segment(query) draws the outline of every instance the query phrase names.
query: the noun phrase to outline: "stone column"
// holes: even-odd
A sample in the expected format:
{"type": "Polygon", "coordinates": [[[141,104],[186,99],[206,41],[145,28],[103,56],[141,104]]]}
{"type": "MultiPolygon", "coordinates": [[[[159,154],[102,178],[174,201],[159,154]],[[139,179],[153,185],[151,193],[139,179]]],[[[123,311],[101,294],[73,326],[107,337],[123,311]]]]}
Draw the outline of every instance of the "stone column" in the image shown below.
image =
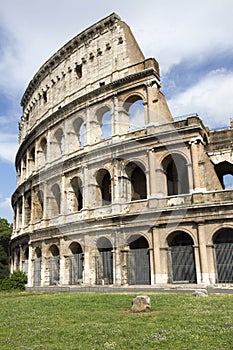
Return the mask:
{"type": "Polygon", "coordinates": [[[201,187],[200,177],[199,168],[199,140],[193,140],[191,141],[190,142],[190,147],[192,163],[193,177],[193,189],[195,192],[199,192],[203,190],[201,187]]]}
{"type": "Polygon", "coordinates": [[[197,232],[199,244],[199,254],[200,258],[201,278],[201,282],[204,283],[209,284],[209,271],[208,266],[207,253],[205,235],[205,226],[204,222],[198,222],[197,225],[197,232]]]}
{"type": "Polygon", "coordinates": [[[153,148],[148,150],[148,154],[149,172],[149,193],[148,191],[149,197],[152,197],[156,195],[156,184],[155,169],[156,165],[155,164],[155,156],[153,148]]]}
{"type": "Polygon", "coordinates": [[[33,266],[32,251],[33,253],[31,244],[28,244],[29,251],[28,262],[28,273],[27,280],[28,278],[27,285],[28,287],[32,287],[33,285],[33,266]]]}
{"type": "Polygon", "coordinates": [[[161,268],[161,264],[160,247],[159,230],[157,226],[153,227],[152,235],[153,249],[153,255],[154,273],[154,283],[156,284],[163,283],[162,273],[161,268]]]}

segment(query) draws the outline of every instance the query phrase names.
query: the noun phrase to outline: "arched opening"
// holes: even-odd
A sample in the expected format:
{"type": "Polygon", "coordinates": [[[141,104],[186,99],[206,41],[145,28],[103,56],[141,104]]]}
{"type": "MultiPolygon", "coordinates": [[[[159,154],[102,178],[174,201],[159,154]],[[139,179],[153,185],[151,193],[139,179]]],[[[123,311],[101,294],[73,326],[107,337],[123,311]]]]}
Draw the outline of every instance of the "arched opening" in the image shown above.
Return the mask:
{"type": "Polygon", "coordinates": [[[168,258],[168,265],[170,278],[171,282],[190,283],[196,283],[196,270],[195,263],[194,250],[193,246],[194,244],[193,240],[191,236],[185,232],[181,231],[176,231],[169,236],[167,240],[170,248],[170,254],[168,258]]]}
{"type": "Polygon", "coordinates": [[[97,183],[99,187],[101,195],[102,206],[105,206],[111,204],[112,200],[111,178],[110,174],[106,169],[100,169],[98,172],[96,177],[97,183]]]}
{"type": "Polygon", "coordinates": [[[39,190],[36,195],[34,203],[35,213],[34,217],[36,221],[37,220],[41,220],[43,218],[44,204],[44,195],[43,191],[39,190]]]}
{"type": "Polygon", "coordinates": [[[22,196],[20,196],[18,200],[18,228],[21,228],[22,224],[22,217],[23,207],[23,203],[22,196]]]}
{"type": "Polygon", "coordinates": [[[127,257],[127,274],[128,284],[133,285],[146,285],[151,284],[150,273],[150,259],[149,246],[148,242],[144,236],[138,235],[132,235],[128,241],[129,251],[126,251],[127,257]]]}
{"type": "Polygon", "coordinates": [[[147,190],[146,177],[144,171],[136,164],[132,162],[130,162],[126,167],[126,174],[127,172],[129,182],[127,187],[127,198],[131,200],[132,201],[144,199],[148,198],[147,197],[147,190]]]}
{"type": "Polygon", "coordinates": [[[27,277],[28,275],[28,269],[29,253],[29,247],[27,246],[25,247],[24,248],[23,263],[23,272],[24,272],[27,277]]]}
{"type": "Polygon", "coordinates": [[[61,195],[60,188],[58,184],[54,184],[51,189],[53,195],[51,209],[53,215],[56,216],[60,214],[61,212],[61,195]]]}
{"type": "Polygon", "coordinates": [[[132,131],[146,127],[145,126],[145,121],[144,102],[139,95],[134,95],[127,99],[125,103],[124,104],[124,109],[128,112],[129,118],[129,131],[132,131]]]}
{"type": "Polygon", "coordinates": [[[69,264],[70,262],[69,269],[69,284],[73,285],[77,284],[81,284],[83,281],[83,261],[84,261],[82,248],[80,244],[75,242],[72,242],[69,248],[71,253],[71,254],[69,258],[69,264]]]}
{"type": "Polygon", "coordinates": [[[106,139],[112,136],[112,120],[111,113],[108,107],[101,107],[97,112],[97,118],[101,128],[101,139],[106,139]]]}
{"type": "Polygon", "coordinates": [[[97,242],[97,246],[98,252],[96,256],[96,284],[106,284],[108,285],[113,283],[113,248],[111,243],[107,238],[103,237],[100,237],[97,242]]]}
{"type": "Polygon", "coordinates": [[[78,117],[73,123],[73,125],[78,142],[78,147],[83,147],[85,143],[85,127],[83,119],[80,117],[78,117]]]}
{"type": "Polygon", "coordinates": [[[178,154],[174,154],[167,156],[164,160],[162,165],[166,176],[167,188],[167,195],[169,196],[189,193],[189,187],[188,174],[187,163],[184,157],[178,154]]]}
{"type": "Polygon", "coordinates": [[[29,167],[31,173],[32,172],[35,170],[35,147],[32,147],[30,150],[29,155],[29,160],[28,158],[29,163],[29,167]]]}
{"type": "Polygon", "coordinates": [[[215,235],[213,239],[214,247],[215,251],[216,267],[217,278],[216,279],[218,283],[233,283],[233,229],[229,228],[223,228],[218,231],[215,235]]]}
{"type": "Polygon", "coordinates": [[[50,285],[56,285],[59,283],[60,269],[60,261],[59,250],[58,248],[55,244],[51,246],[49,250],[50,252],[50,285]]]}
{"type": "Polygon", "coordinates": [[[34,268],[34,274],[33,285],[36,286],[40,286],[41,284],[41,272],[42,254],[41,250],[38,246],[35,250],[34,268]]]}
{"type": "Polygon", "coordinates": [[[25,195],[24,209],[25,211],[24,215],[25,221],[25,225],[28,225],[30,223],[31,219],[31,207],[32,203],[31,192],[29,191],[30,192],[26,192],[25,195]]]}
{"type": "Polygon", "coordinates": [[[40,143],[41,159],[41,165],[44,165],[47,161],[47,140],[44,138],[43,137],[40,143]]]}
{"type": "Polygon", "coordinates": [[[64,152],[64,134],[62,129],[60,127],[55,133],[54,135],[55,139],[55,143],[54,152],[55,156],[58,156],[63,154],[64,152]]]}
{"type": "Polygon", "coordinates": [[[79,211],[83,208],[83,204],[82,187],[82,183],[80,178],[78,177],[76,177],[71,180],[71,185],[74,193],[73,202],[73,210],[75,211],[79,211]]]}
{"type": "Polygon", "coordinates": [[[216,172],[223,189],[228,190],[232,190],[233,188],[233,164],[230,163],[226,161],[225,161],[215,165],[215,170],[216,172]]]}

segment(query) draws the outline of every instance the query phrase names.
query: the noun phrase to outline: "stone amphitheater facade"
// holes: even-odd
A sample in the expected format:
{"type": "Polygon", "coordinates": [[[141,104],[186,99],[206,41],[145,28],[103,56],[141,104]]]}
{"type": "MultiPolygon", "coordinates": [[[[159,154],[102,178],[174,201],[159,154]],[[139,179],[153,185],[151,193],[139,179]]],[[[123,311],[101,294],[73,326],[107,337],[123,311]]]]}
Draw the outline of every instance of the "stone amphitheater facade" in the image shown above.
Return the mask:
{"type": "Polygon", "coordinates": [[[173,119],[161,90],[159,63],[153,58],[145,58],[128,25],[113,13],[76,36],[50,58],[39,70],[30,82],[22,98],[23,115],[19,124],[19,147],[16,157],[17,187],[12,197],[12,205],[15,213],[13,234],[11,241],[11,270],[21,269],[28,275],[28,287],[82,285],[86,286],[101,285],[158,285],[172,283],[232,283],[233,222],[233,191],[225,184],[226,175],[233,175],[232,139],[233,129],[210,131],[196,114],[178,119],[173,119]]]}

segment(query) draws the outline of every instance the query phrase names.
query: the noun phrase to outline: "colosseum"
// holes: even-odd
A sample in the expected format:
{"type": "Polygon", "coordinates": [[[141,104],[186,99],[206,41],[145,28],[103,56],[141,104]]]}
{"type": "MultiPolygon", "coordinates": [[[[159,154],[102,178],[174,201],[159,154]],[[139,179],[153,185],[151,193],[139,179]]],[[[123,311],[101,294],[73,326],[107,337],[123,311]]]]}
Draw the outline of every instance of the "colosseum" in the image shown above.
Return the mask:
{"type": "Polygon", "coordinates": [[[38,71],[30,82],[21,100],[23,112],[19,125],[19,148],[16,156],[17,186],[12,198],[12,205],[14,209],[14,225],[11,243],[11,271],[20,269],[27,274],[29,288],[39,288],[53,286],[103,286],[162,285],[188,283],[211,285],[233,283],[233,191],[229,179],[233,174],[232,136],[233,127],[211,131],[195,113],[177,119],[172,116],[164,96],[161,91],[159,64],[154,58],[145,58],[128,25],[114,13],[80,33],[54,54],[38,71]]]}

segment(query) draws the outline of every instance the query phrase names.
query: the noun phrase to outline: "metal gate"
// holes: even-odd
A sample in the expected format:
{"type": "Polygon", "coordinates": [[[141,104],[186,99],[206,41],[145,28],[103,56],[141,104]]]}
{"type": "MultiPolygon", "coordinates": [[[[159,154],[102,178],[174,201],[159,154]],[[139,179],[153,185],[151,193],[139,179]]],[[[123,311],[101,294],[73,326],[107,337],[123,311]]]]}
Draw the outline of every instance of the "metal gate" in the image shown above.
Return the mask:
{"type": "Polygon", "coordinates": [[[40,286],[41,284],[41,258],[36,258],[34,261],[34,286],[40,286]]]}
{"type": "Polygon", "coordinates": [[[96,255],[96,284],[113,284],[113,255],[112,251],[101,251],[97,257],[96,255]]]}
{"type": "Polygon", "coordinates": [[[59,279],[60,261],[60,257],[58,256],[53,256],[51,257],[50,258],[50,285],[56,285],[59,283],[59,279]]]}
{"type": "Polygon", "coordinates": [[[222,283],[232,283],[233,281],[233,243],[218,243],[220,244],[215,244],[215,250],[217,269],[217,282],[222,283]]]}
{"type": "Polygon", "coordinates": [[[195,266],[194,251],[193,246],[186,245],[188,246],[173,246],[171,247],[172,269],[172,278],[173,282],[183,282],[196,283],[196,271],[195,266]]]}
{"type": "Polygon", "coordinates": [[[69,275],[69,283],[72,285],[79,284],[83,282],[83,257],[82,253],[77,253],[79,254],[74,254],[69,258],[70,262],[69,275]]]}
{"type": "Polygon", "coordinates": [[[128,284],[133,285],[147,285],[151,283],[150,278],[150,261],[149,252],[148,248],[145,248],[141,249],[133,249],[127,252],[127,266],[128,284]]]}

